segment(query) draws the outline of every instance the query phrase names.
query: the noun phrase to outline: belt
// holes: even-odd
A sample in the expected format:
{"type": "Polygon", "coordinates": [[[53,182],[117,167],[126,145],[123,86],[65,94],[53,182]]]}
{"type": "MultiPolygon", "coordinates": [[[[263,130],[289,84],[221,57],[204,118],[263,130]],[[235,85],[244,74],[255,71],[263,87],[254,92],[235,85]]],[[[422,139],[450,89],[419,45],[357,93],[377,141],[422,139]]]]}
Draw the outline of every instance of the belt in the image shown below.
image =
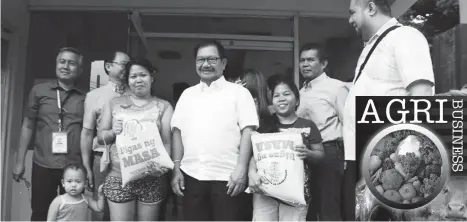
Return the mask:
{"type": "Polygon", "coordinates": [[[93,155],[96,156],[103,156],[103,152],[93,151],[93,155]]]}
{"type": "Polygon", "coordinates": [[[323,142],[323,146],[335,146],[339,149],[343,149],[344,147],[343,141],[335,140],[331,141],[323,142]]]}

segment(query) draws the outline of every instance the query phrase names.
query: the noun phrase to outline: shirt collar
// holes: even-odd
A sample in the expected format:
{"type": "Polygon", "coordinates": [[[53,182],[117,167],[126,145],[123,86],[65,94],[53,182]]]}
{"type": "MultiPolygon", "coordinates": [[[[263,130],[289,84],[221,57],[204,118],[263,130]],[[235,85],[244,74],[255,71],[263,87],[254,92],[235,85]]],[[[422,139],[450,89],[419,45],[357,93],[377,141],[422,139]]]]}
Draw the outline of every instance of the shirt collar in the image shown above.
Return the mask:
{"type": "Polygon", "coordinates": [[[382,33],[391,27],[396,25],[400,24],[396,18],[392,18],[389,20],[382,26],[380,28],[366,43],[365,41],[365,46],[376,40],[382,33]]]}
{"type": "Polygon", "coordinates": [[[307,81],[304,82],[303,87],[303,88],[307,89],[311,89],[314,85],[315,86],[325,79],[329,78],[325,72],[323,72],[323,73],[319,75],[319,76],[314,79],[307,81]]]}
{"type": "MultiPolygon", "coordinates": [[[[51,85],[51,89],[55,90],[60,89],[66,90],[64,88],[59,85],[58,81],[53,81],[51,85]]],[[[68,90],[69,91],[75,91],[81,94],[85,94],[84,93],[81,89],[79,89],[75,86],[71,86],[73,87],[68,90]]]]}
{"type": "Polygon", "coordinates": [[[107,84],[110,87],[116,92],[122,94],[127,90],[127,88],[125,84],[118,84],[113,82],[109,80],[107,84]]]}
{"type": "Polygon", "coordinates": [[[224,77],[225,76],[221,76],[220,78],[212,82],[211,83],[209,87],[205,82],[201,81],[200,82],[200,87],[201,91],[203,91],[207,89],[218,89],[222,88],[223,84],[224,86],[227,82],[224,77]]]}

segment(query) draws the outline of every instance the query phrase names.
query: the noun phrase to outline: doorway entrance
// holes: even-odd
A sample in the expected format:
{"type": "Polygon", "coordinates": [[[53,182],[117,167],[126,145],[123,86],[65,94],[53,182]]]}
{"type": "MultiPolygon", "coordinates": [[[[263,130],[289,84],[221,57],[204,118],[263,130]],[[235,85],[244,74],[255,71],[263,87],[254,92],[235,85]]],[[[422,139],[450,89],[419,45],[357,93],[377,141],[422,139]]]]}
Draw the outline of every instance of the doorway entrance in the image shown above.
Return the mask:
{"type": "MultiPolygon", "coordinates": [[[[225,47],[228,64],[224,73],[225,79],[231,79],[240,76],[245,69],[255,68],[261,71],[266,79],[277,74],[294,76],[295,64],[294,45],[298,39],[294,38],[294,17],[221,17],[181,16],[141,15],[141,23],[144,34],[140,38],[145,38],[147,43],[146,56],[159,70],[154,87],[154,92],[162,98],[174,102],[173,84],[186,83],[191,86],[196,84],[200,81],[195,69],[194,47],[202,40],[217,40],[225,47]]],[[[140,35],[133,31],[132,37],[140,35]]],[[[138,38],[129,38],[135,42],[138,38]]]]}

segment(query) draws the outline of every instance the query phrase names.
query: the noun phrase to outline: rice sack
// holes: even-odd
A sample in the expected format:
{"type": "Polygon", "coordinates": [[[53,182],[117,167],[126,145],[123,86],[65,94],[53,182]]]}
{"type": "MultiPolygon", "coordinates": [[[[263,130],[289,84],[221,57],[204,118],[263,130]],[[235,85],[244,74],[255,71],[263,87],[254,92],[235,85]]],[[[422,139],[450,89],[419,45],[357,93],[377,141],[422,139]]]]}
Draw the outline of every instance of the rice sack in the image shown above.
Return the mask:
{"type": "Polygon", "coordinates": [[[295,206],[306,205],[304,190],[304,161],[296,157],[296,152],[294,147],[303,143],[303,139],[301,134],[297,132],[282,132],[280,133],[252,134],[251,138],[253,147],[253,152],[259,174],[265,182],[260,185],[264,195],[276,198],[281,201],[295,206]]]}
{"type": "Polygon", "coordinates": [[[155,106],[149,111],[136,111],[132,110],[127,112],[120,113],[114,118],[123,120],[123,129],[121,133],[116,136],[116,146],[120,163],[122,178],[122,187],[126,185],[129,182],[138,179],[143,178],[148,170],[147,166],[150,161],[153,161],[162,167],[173,169],[174,165],[170,157],[165,148],[161,138],[157,122],[157,115],[159,115],[159,110],[157,106],[155,106]]]}

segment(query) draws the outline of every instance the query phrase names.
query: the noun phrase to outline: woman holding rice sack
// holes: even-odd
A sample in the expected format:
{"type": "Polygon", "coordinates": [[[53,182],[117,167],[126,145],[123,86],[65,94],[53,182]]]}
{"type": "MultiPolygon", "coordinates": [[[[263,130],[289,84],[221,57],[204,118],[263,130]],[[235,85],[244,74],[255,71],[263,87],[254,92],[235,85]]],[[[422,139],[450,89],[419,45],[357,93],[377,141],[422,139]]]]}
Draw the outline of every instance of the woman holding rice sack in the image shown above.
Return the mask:
{"type": "Polygon", "coordinates": [[[161,203],[166,196],[166,174],[170,168],[162,167],[158,158],[167,158],[173,164],[170,159],[171,141],[170,121],[173,113],[173,109],[169,102],[151,95],[151,86],[154,80],[155,70],[150,62],[146,60],[128,62],[126,66],[125,78],[132,93],[114,99],[103,109],[100,130],[98,134],[99,143],[111,144],[110,149],[110,160],[108,174],[104,183],[103,191],[108,201],[112,221],[125,221],[129,220],[150,221],[157,220],[161,203]],[[130,168],[138,165],[137,169],[130,168]],[[153,136],[150,140],[146,138],[153,136]]]}
{"type": "MultiPolygon", "coordinates": [[[[275,113],[274,121],[268,121],[259,127],[258,133],[285,132],[300,132],[303,138],[303,145],[298,145],[294,147],[298,157],[306,162],[304,163],[316,163],[323,158],[324,154],[321,135],[315,124],[311,121],[298,117],[295,111],[298,106],[299,96],[299,92],[294,83],[286,79],[280,79],[274,83],[272,101],[275,113]],[[267,126],[268,123],[272,123],[272,126],[267,126]]],[[[264,178],[259,175],[255,160],[250,161],[249,180],[249,188],[254,193],[253,202],[253,221],[283,221],[287,220],[298,221],[305,221],[308,207],[306,206],[293,206],[268,196],[261,195],[262,191],[261,186],[262,183],[267,183],[264,178]]],[[[309,182],[313,183],[313,181],[309,181],[306,176],[304,185],[305,193],[305,200],[309,201],[309,182]]],[[[307,175],[307,164],[305,164],[305,175],[307,175]]]]}

